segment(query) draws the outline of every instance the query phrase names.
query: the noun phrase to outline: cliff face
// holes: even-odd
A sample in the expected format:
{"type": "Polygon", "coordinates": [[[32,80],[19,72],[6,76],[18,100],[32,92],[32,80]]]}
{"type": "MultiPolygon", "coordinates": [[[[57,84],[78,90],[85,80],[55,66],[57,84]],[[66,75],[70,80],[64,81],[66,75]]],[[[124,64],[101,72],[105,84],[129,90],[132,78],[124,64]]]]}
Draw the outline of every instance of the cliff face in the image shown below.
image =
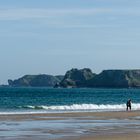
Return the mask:
{"type": "Polygon", "coordinates": [[[115,88],[121,88],[136,87],[140,87],[140,70],[105,70],[99,74],[93,74],[89,69],[89,71],[82,69],[84,70],[77,70],[73,69],[75,70],[68,71],[65,76],[62,82],[61,81],[61,86],[64,87],[98,87],[115,88]]]}
{"type": "Polygon", "coordinates": [[[94,80],[93,78],[93,86],[106,87],[140,87],[140,70],[108,70],[104,71],[96,77],[95,78],[94,80]]]}
{"type": "Polygon", "coordinates": [[[16,87],[52,87],[56,84],[60,82],[63,78],[63,76],[56,76],[48,75],[42,74],[44,75],[26,75],[16,80],[12,81],[13,80],[8,80],[9,86],[16,87]]]}
{"type": "Polygon", "coordinates": [[[90,69],[86,68],[84,69],[79,69],[81,70],[76,69],[72,69],[66,72],[65,76],[61,76],[43,75],[26,75],[16,80],[8,80],[9,86],[16,87],[59,87],[63,87],[67,88],[72,87],[88,87],[92,88],[96,87],[115,88],[121,88],[136,87],[140,87],[140,70],[105,70],[103,71],[99,74],[94,74],[90,69]]]}
{"type": "Polygon", "coordinates": [[[77,69],[72,69],[69,71],[67,71],[65,75],[63,80],[60,82],[60,86],[63,87],[87,87],[88,85],[88,81],[94,77],[96,75],[94,74],[93,74],[91,70],[87,68],[79,70],[77,69]]]}
{"type": "Polygon", "coordinates": [[[130,74],[129,75],[129,71],[117,70],[104,70],[104,71],[94,77],[89,83],[91,87],[129,87],[128,78],[130,74]]]}

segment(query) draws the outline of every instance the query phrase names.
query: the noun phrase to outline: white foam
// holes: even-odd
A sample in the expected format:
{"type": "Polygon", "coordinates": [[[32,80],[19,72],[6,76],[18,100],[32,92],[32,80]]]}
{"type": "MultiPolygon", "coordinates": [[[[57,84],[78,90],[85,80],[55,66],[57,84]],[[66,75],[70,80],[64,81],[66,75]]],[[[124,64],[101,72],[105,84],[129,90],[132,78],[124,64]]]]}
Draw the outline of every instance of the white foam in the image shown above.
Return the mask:
{"type": "MultiPolygon", "coordinates": [[[[34,114],[38,113],[36,114],[43,113],[59,113],[76,112],[87,112],[91,111],[89,112],[106,111],[122,111],[126,110],[126,104],[117,104],[119,105],[115,104],[113,105],[109,104],[105,104],[107,105],[103,104],[98,105],[96,104],[75,104],[71,105],[67,105],[53,106],[47,106],[43,105],[39,106],[32,106],[28,105],[26,106],[22,106],[18,107],[21,109],[16,109],[15,111],[9,110],[7,113],[6,111],[2,112],[0,110],[0,115],[11,114],[34,114]]],[[[140,103],[133,103],[132,106],[132,110],[140,110],[140,103]]]]}
{"type": "MultiPolygon", "coordinates": [[[[73,111],[84,110],[82,111],[86,110],[84,111],[89,110],[106,110],[111,111],[115,110],[113,111],[117,110],[115,111],[120,110],[125,110],[126,108],[126,104],[111,105],[111,104],[104,105],[104,104],[99,105],[95,104],[74,104],[72,105],[56,106],[42,106],[44,105],[40,106],[25,106],[22,108],[33,109],[42,109],[47,110],[62,111],[73,111]]],[[[132,105],[132,109],[135,110],[140,110],[140,105],[139,103],[135,103],[133,104],[132,105]]]]}

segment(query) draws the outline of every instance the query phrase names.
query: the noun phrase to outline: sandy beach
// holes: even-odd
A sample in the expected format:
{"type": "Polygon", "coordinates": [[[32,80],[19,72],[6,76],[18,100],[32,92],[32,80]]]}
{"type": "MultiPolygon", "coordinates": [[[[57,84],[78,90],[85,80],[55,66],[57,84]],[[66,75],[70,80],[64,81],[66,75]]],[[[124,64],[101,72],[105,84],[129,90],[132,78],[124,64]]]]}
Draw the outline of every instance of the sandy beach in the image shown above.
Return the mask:
{"type": "Polygon", "coordinates": [[[57,113],[25,114],[18,114],[0,115],[0,139],[3,140],[11,140],[15,139],[22,140],[57,140],[93,140],[91,139],[98,140],[130,140],[128,139],[138,140],[140,137],[140,112],[138,111],[126,112],[121,111],[123,112],[85,112],[79,113],[81,112],[69,113],[57,113]]]}

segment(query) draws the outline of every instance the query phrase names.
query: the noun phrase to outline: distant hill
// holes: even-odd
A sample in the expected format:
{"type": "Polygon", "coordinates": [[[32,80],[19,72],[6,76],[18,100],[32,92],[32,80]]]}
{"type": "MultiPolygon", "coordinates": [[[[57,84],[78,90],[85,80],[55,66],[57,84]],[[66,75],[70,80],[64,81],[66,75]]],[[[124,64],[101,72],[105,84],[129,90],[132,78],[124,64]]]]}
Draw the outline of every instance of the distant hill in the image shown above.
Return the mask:
{"type": "Polygon", "coordinates": [[[92,87],[113,87],[122,88],[120,87],[124,88],[127,87],[125,88],[132,87],[140,87],[140,70],[104,70],[104,71],[97,75],[92,79],[91,78],[90,85],[92,87]]]}
{"type": "Polygon", "coordinates": [[[55,76],[42,74],[40,75],[26,75],[16,80],[8,80],[9,86],[14,87],[52,87],[56,85],[57,83],[61,82],[61,81],[63,78],[63,76],[55,76]]]}
{"type": "Polygon", "coordinates": [[[81,87],[98,88],[102,87],[105,88],[127,88],[131,87],[140,88],[140,70],[105,70],[98,74],[93,73],[89,68],[85,68],[83,69],[72,69],[66,72],[65,76],[56,76],[41,74],[43,75],[26,75],[16,80],[8,80],[9,86],[14,87],[54,87],[56,88],[60,87],[65,88],[83,88],[81,87]]]}
{"type": "Polygon", "coordinates": [[[103,71],[99,74],[95,74],[89,69],[81,69],[83,70],[72,69],[65,74],[64,78],[60,83],[61,86],[64,87],[90,87],[92,88],[97,87],[114,88],[121,88],[136,87],[140,87],[140,70],[105,70],[103,71]]]}

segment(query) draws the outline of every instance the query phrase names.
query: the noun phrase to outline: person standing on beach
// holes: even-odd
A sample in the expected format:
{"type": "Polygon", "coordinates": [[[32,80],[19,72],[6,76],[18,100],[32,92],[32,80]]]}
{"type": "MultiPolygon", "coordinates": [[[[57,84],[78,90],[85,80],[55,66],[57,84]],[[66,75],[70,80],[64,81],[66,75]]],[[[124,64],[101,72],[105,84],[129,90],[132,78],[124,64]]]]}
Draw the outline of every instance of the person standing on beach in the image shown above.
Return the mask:
{"type": "Polygon", "coordinates": [[[128,108],[131,112],[131,102],[132,104],[131,99],[129,99],[126,104],[127,108],[126,109],[128,112],[128,108]]]}

